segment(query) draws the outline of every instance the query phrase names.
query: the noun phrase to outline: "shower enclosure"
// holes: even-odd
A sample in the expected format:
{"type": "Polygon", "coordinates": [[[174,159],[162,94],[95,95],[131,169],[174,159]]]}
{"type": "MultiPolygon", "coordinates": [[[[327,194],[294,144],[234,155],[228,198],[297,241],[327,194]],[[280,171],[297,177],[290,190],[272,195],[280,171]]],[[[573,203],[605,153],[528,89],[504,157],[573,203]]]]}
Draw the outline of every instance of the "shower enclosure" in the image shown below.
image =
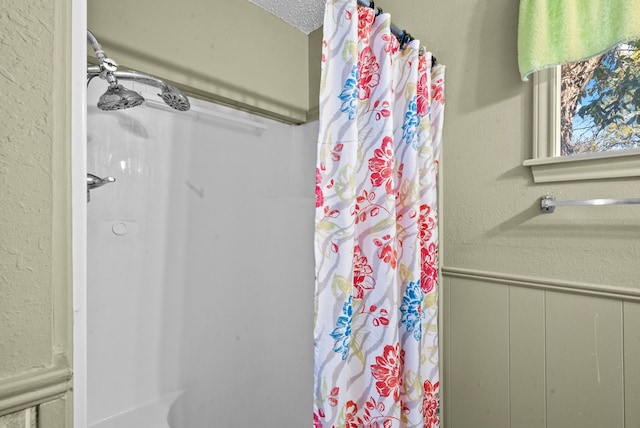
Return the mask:
{"type": "Polygon", "coordinates": [[[176,111],[157,99],[158,86],[136,79],[124,84],[147,99],[142,105],[124,110],[102,111],[96,105],[109,83],[97,78],[89,83],[87,101],[87,171],[98,177],[112,177],[116,180],[91,191],[91,200],[87,206],[88,249],[87,324],[88,420],[91,428],[198,428],[209,427],[306,426],[310,422],[313,373],[313,226],[316,123],[299,126],[288,125],[191,98],[190,111],[176,111]]]}

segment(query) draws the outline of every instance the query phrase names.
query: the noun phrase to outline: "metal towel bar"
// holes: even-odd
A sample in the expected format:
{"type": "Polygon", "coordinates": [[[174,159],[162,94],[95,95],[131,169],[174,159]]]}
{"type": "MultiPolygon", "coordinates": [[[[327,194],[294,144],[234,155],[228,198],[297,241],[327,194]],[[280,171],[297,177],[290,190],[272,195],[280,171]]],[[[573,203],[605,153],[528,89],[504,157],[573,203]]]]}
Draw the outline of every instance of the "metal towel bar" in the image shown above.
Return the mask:
{"type": "Polygon", "coordinates": [[[616,205],[640,204],[640,198],[629,198],[607,199],[598,199],[576,200],[556,200],[554,196],[547,195],[541,198],[540,206],[543,213],[553,213],[556,206],[593,206],[616,205]]]}

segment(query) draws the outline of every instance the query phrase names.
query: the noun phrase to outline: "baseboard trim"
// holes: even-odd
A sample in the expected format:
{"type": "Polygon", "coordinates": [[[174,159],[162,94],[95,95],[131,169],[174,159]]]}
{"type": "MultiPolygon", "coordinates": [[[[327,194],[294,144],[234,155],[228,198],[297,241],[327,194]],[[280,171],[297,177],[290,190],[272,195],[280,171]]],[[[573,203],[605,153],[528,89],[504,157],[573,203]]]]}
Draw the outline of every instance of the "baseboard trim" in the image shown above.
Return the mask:
{"type": "Polygon", "coordinates": [[[541,278],[504,273],[452,267],[441,267],[443,277],[471,279],[500,284],[559,292],[613,299],[634,302],[640,302],[640,290],[622,287],[570,281],[541,278]]]}
{"type": "Polygon", "coordinates": [[[55,399],[64,395],[70,391],[72,387],[72,372],[70,368],[66,367],[55,367],[55,366],[36,371],[13,378],[6,379],[0,382],[0,416],[1,416],[44,403],[55,399]]]}

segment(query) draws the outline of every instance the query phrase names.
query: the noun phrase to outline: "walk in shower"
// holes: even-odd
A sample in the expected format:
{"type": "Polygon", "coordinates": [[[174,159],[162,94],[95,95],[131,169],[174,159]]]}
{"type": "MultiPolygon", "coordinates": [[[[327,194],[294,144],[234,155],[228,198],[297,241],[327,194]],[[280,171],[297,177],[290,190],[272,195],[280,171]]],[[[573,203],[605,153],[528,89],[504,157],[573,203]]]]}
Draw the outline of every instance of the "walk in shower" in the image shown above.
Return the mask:
{"type": "Polygon", "coordinates": [[[87,102],[87,171],[98,177],[112,177],[116,180],[93,190],[87,208],[88,230],[88,420],[91,428],[298,427],[310,424],[313,371],[313,226],[316,123],[292,126],[191,98],[189,111],[174,110],[157,97],[159,87],[143,79],[129,79],[125,85],[146,100],[134,108],[103,111],[96,105],[110,84],[101,78],[89,82],[87,102]]]}

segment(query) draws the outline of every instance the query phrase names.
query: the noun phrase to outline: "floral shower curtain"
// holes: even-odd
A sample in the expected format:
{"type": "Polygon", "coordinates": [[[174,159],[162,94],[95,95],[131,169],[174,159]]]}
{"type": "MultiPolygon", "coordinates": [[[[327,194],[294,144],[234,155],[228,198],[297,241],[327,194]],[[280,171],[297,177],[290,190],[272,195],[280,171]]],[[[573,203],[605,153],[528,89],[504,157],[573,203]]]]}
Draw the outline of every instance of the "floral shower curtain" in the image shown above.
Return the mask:
{"type": "Polygon", "coordinates": [[[327,0],[325,12],[320,103],[320,126],[316,175],[316,209],[315,254],[316,259],[314,427],[430,427],[439,427],[439,385],[437,326],[438,254],[436,182],[444,104],[444,65],[432,66],[431,54],[420,49],[417,39],[402,49],[390,30],[391,17],[387,14],[376,15],[373,9],[357,6],[357,0],[327,0]]]}

